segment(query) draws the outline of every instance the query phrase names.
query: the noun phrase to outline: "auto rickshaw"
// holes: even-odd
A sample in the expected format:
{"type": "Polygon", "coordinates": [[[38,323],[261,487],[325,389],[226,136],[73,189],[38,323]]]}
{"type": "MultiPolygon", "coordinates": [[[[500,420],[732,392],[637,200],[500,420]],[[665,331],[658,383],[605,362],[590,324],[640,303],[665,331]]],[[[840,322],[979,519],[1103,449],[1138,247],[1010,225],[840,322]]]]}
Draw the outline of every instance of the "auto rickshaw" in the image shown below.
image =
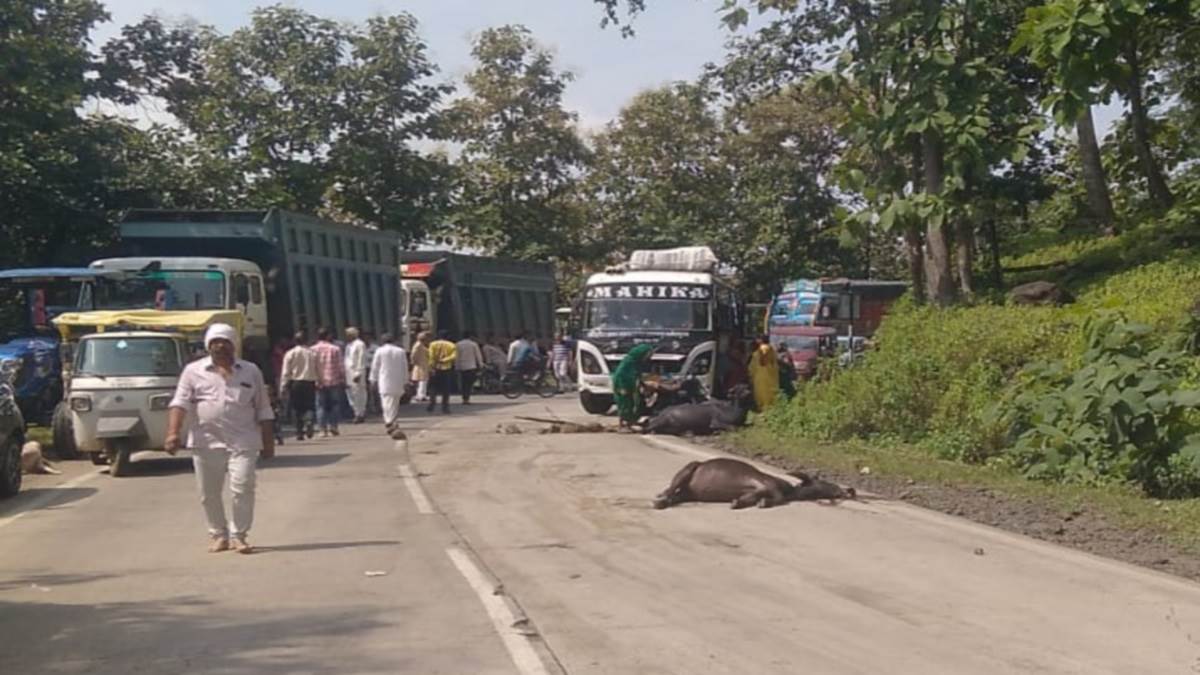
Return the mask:
{"type": "Polygon", "coordinates": [[[182,369],[190,361],[204,354],[203,337],[208,327],[217,323],[226,323],[235,327],[240,338],[242,327],[242,313],[228,310],[167,312],[152,310],[102,311],[64,314],[53,320],[63,339],[65,404],[69,407],[73,439],[79,452],[88,453],[95,464],[110,466],[110,475],[116,477],[128,476],[132,454],[143,450],[161,450],[165,443],[169,405],[174,395],[182,369]]]}

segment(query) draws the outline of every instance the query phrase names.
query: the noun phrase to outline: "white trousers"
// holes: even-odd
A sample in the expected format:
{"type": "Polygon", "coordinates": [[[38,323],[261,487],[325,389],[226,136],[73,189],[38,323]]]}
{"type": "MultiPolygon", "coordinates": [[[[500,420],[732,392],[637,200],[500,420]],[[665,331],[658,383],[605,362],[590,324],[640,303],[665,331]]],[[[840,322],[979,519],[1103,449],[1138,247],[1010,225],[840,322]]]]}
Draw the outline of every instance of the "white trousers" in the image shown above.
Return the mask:
{"type": "Polygon", "coordinates": [[[393,395],[381,393],[383,420],[386,426],[390,426],[398,420],[401,406],[401,395],[393,395]]]}
{"type": "Polygon", "coordinates": [[[368,393],[367,384],[364,377],[357,383],[348,383],[348,397],[356,418],[361,418],[367,415],[367,407],[368,393]]]}
{"type": "Polygon", "coordinates": [[[428,379],[423,379],[418,381],[417,392],[415,398],[416,401],[426,401],[428,398],[428,379]]]}
{"type": "Polygon", "coordinates": [[[210,535],[217,537],[245,537],[252,526],[255,503],[256,467],[259,451],[217,449],[192,449],[193,461],[203,507],[210,535]],[[228,472],[232,496],[232,523],[227,521],[223,500],[225,477],[228,472]]]}

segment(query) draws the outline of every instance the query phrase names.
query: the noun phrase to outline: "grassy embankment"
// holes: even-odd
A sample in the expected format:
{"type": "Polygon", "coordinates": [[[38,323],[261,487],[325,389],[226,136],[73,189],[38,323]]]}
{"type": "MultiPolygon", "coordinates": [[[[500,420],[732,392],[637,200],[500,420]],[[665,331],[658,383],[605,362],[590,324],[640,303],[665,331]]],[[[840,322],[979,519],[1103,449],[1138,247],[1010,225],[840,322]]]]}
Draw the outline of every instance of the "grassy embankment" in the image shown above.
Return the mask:
{"type": "MultiPolygon", "coordinates": [[[[1030,238],[1021,254],[1005,260],[1005,268],[1039,268],[1009,275],[1007,286],[1038,278],[1061,282],[1075,294],[1078,302],[1062,307],[1022,307],[989,302],[941,311],[902,303],[878,333],[878,346],[861,366],[808,384],[794,401],[777,406],[734,440],[745,450],[785,456],[813,466],[851,472],[868,465],[873,475],[937,484],[984,487],[1001,494],[1036,499],[1067,512],[1086,505],[1120,526],[1150,528],[1189,550],[1200,552],[1200,499],[1156,500],[1107,464],[1088,479],[1029,480],[1030,468],[1014,456],[1014,416],[1003,406],[1027,386],[1023,368],[1036,361],[1056,360],[1069,370],[1083,366],[1088,320],[1110,310],[1153,329],[1146,339],[1152,347],[1181,329],[1200,296],[1200,232],[1195,232],[1196,211],[1179,208],[1166,219],[1132,229],[1117,237],[1045,235],[1030,238]]],[[[1174,424],[1200,431],[1195,411],[1174,424]]],[[[1195,389],[1200,369],[1193,366],[1183,384],[1195,389]]]]}

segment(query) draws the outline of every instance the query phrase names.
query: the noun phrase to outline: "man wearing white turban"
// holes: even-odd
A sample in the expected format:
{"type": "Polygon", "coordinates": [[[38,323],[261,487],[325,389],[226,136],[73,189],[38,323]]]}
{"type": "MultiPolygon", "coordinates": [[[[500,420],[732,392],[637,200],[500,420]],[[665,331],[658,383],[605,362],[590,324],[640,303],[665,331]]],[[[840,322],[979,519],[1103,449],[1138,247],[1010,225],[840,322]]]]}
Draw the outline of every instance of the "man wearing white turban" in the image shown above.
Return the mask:
{"type": "Polygon", "coordinates": [[[274,455],[273,411],[261,371],[253,363],[235,358],[237,332],[227,324],[213,324],[205,334],[205,343],[209,356],[189,364],[183,371],[174,398],[170,403],[166,450],[173,454],[181,447],[180,437],[185,418],[192,417],[187,446],[192,450],[195,471],[211,539],[210,552],[221,552],[233,548],[241,553],[252,553],[247,536],[253,521],[255,490],[255,473],[258,457],[268,459],[274,455]],[[227,521],[222,495],[227,473],[233,495],[232,521],[227,521]]]}

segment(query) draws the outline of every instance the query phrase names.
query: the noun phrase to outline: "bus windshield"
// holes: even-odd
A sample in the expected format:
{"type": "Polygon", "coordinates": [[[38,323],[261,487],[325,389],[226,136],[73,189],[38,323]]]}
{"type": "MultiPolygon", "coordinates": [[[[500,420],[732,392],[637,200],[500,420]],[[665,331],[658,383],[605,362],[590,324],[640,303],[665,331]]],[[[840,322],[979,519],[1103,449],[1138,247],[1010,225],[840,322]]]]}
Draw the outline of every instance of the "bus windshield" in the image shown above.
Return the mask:
{"type": "Polygon", "coordinates": [[[600,332],[611,331],[630,332],[649,331],[653,332],[670,331],[706,331],[711,329],[710,302],[702,300],[648,300],[603,298],[586,300],[585,329],[600,332]]]}
{"type": "Polygon", "coordinates": [[[221,271],[205,270],[161,270],[140,274],[135,277],[115,282],[92,285],[92,291],[95,295],[95,309],[102,310],[140,309],[183,310],[226,309],[225,276],[221,271]]]}

